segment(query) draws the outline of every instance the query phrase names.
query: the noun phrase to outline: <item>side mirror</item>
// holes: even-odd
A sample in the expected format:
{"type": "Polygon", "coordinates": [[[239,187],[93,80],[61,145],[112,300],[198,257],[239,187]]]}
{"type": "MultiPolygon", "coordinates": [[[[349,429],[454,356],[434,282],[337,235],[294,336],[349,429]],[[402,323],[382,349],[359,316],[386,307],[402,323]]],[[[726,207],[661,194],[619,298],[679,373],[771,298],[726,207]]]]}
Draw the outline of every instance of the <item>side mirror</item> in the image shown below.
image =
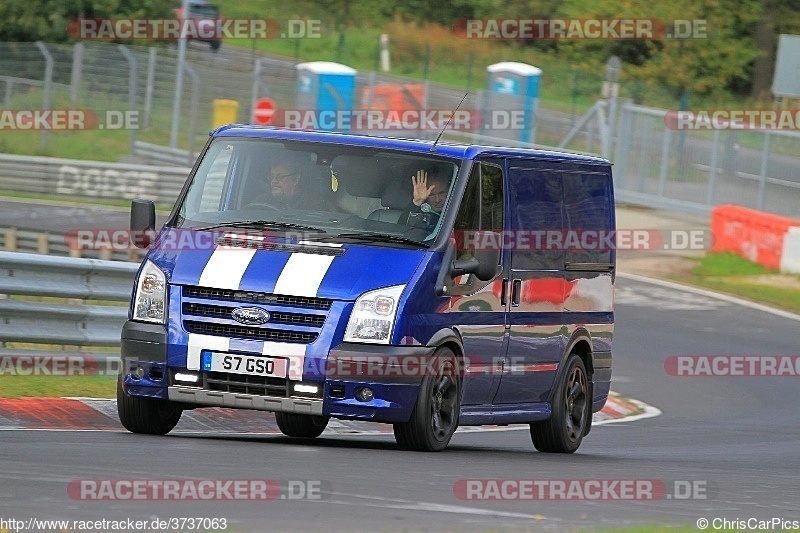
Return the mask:
{"type": "Polygon", "coordinates": [[[500,250],[474,250],[472,256],[467,259],[453,261],[450,272],[453,277],[469,273],[474,274],[479,281],[489,281],[495,277],[501,269],[500,260],[500,250]]]}
{"type": "Polygon", "coordinates": [[[135,246],[141,248],[147,248],[151,243],[150,235],[155,229],[156,219],[154,202],[149,200],[134,199],[131,204],[130,226],[131,234],[131,243],[135,246]]]}

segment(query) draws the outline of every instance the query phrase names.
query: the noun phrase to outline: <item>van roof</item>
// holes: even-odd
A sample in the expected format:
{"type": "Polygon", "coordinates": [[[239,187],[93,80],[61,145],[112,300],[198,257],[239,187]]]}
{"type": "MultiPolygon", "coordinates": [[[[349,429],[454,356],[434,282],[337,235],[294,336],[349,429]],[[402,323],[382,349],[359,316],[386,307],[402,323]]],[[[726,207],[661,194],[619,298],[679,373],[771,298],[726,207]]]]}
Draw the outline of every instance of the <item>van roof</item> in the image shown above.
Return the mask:
{"type": "MultiPolygon", "coordinates": [[[[267,126],[233,124],[218,127],[209,134],[214,137],[242,137],[308,141],[384,149],[393,149],[429,155],[433,140],[410,139],[310,130],[299,130],[267,126]]],[[[436,144],[435,154],[459,158],[473,159],[479,156],[524,157],[544,160],[605,165],[610,165],[610,161],[599,157],[562,152],[534,149],[462,144],[441,141],[436,144]]]]}

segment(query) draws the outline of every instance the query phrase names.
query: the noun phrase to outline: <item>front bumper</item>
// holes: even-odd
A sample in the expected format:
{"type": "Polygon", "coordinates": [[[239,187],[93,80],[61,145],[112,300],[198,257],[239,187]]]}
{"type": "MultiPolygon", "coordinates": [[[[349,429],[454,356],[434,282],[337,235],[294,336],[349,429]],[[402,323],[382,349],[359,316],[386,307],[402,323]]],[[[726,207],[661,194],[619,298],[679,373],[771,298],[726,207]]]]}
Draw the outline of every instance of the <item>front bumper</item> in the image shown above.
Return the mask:
{"type": "MultiPolygon", "coordinates": [[[[341,343],[322,358],[305,356],[315,370],[305,375],[303,380],[321,385],[321,394],[314,398],[294,395],[287,379],[286,395],[231,392],[207,387],[175,383],[170,376],[186,369],[167,365],[167,334],[164,326],[129,321],[124,325],[122,334],[123,384],[125,392],[131,395],[165,399],[189,406],[209,406],[328,416],[335,418],[384,422],[403,422],[409,419],[418,395],[419,386],[425,374],[430,371],[428,365],[436,347],[418,346],[395,346],[349,343],[341,343]],[[368,401],[357,399],[357,393],[366,386],[373,390],[374,397],[368,401]],[[131,372],[139,367],[143,377],[135,378],[131,372]]],[[[208,383],[204,377],[201,383],[208,383]]]]}
{"type": "Polygon", "coordinates": [[[203,406],[211,406],[279,412],[313,415],[323,415],[323,400],[319,400],[291,397],[284,398],[206,390],[195,387],[175,386],[168,386],[168,399],[172,401],[203,406]]]}

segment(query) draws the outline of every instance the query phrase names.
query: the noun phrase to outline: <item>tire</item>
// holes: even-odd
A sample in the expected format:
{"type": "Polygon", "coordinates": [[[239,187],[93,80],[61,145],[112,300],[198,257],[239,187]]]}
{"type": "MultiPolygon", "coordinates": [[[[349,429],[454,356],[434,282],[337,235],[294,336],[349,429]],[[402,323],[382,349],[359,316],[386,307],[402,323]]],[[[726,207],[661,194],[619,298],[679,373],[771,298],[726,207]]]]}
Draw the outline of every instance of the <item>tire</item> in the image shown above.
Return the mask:
{"type": "Polygon", "coordinates": [[[578,355],[571,353],[566,362],[566,371],[561,374],[553,394],[552,411],[551,417],[545,421],[530,424],[530,434],[534,446],[539,452],[558,453],[573,453],[578,449],[591,424],[591,407],[590,388],[585,365],[578,355]]]}
{"type": "Polygon", "coordinates": [[[328,418],[321,416],[305,415],[290,413],[276,412],[275,417],[280,431],[286,436],[298,438],[315,438],[322,434],[326,427],[328,422],[328,418]]]}
{"type": "Polygon", "coordinates": [[[396,442],[403,449],[411,451],[441,451],[445,449],[458,426],[458,419],[460,411],[461,383],[457,370],[457,361],[452,349],[440,348],[433,354],[436,359],[436,374],[423,377],[418,396],[409,421],[404,423],[397,423],[393,425],[396,442]]]}
{"type": "Polygon", "coordinates": [[[127,430],[133,433],[157,435],[164,435],[170,432],[177,424],[180,419],[183,410],[171,401],[131,396],[123,391],[121,378],[117,380],[117,408],[120,421],[127,430]]]}

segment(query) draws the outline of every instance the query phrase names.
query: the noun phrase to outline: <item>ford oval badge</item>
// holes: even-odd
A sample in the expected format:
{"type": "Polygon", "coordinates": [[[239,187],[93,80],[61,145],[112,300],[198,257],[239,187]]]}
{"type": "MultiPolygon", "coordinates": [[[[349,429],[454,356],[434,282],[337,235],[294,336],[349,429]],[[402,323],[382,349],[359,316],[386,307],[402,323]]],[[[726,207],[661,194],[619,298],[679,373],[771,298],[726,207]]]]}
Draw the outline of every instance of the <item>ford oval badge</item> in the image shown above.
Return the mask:
{"type": "Polygon", "coordinates": [[[231,314],[234,320],[243,324],[252,325],[257,325],[266,323],[270,318],[270,314],[266,311],[256,307],[240,307],[233,310],[231,314]]]}

